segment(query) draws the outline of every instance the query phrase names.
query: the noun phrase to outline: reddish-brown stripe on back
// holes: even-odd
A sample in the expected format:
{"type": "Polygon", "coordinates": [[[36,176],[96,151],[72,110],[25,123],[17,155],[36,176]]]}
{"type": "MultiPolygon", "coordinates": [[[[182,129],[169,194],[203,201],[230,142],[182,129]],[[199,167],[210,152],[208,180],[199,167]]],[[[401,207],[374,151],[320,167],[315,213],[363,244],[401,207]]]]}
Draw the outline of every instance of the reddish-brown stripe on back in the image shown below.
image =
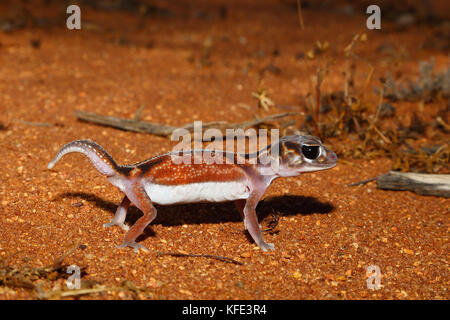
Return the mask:
{"type": "Polygon", "coordinates": [[[144,176],[151,178],[153,183],[168,185],[173,185],[216,181],[218,182],[233,181],[239,180],[245,178],[245,173],[239,165],[233,164],[214,164],[216,163],[208,164],[202,159],[202,163],[196,164],[191,161],[191,164],[185,164],[183,163],[177,164],[173,162],[170,156],[165,156],[164,159],[160,159],[159,163],[151,165],[147,170],[143,165],[144,176]]]}

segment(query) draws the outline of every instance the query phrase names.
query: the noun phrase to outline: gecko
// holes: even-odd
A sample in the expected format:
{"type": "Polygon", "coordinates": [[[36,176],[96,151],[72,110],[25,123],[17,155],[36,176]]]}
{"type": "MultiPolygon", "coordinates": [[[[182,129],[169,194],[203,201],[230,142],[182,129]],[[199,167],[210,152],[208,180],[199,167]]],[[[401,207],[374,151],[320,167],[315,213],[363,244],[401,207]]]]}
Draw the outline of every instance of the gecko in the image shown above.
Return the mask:
{"type": "Polygon", "coordinates": [[[118,248],[130,247],[137,251],[141,249],[148,251],[142,244],[136,242],[137,238],[156,217],[157,211],[154,204],[167,205],[184,203],[233,201],[243,220],[245,228],[257,246],[264,251],[273,250],[275,245],[264,241],[256,213],[257,204],[273,180],[280,177],[291,177],[300,175],[301,173],[329,169],[337,164],[337,155],[324,146],[319,138],[309,135],[289,135],[282,138],[253,153],[241,154],[216,150],[193,150],[173,151],[153,157],[135,164],[119,165],[105,149],[91,140],[75,140],[64,145],[48,165],[49,170],[66,154],[76,152],[85,154],[94,167],[125,195],[111,222],[104,224],[104,227],[118,226],[126,231],[123,242],[118,248]],[[125,222],[127,211],[132,202],[142,213],[142,215],[130,228],[125,222]],[[182,152],[182,156],[198,161],[179,162],[173,161],[173,156],[182,152]],[[220,163],[207,161],[205,155],[225,159],[220,163]],[[276,169],[267,159],[277,161],[276,169]]]}

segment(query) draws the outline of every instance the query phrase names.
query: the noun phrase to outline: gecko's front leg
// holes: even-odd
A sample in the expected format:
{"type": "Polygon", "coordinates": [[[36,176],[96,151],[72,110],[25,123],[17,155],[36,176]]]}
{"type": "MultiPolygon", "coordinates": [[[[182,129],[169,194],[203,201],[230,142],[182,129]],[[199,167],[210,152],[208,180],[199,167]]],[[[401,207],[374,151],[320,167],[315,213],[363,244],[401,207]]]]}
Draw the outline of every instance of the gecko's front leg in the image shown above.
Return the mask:
{"type": "MultiPolygon", "coordinates": [[[[237,209],[240,214],[240,215],[244,222],[244,226],[245,230],[248,230],[245,220],[245,218],[244,209],[246,204],[246,200],[244,199],[239,199],[234,201],[236,209],[237,209]]],[[[261,226],[259,223],[259,227],[261,228],[261,226]]]]}
{"type": "Polygon", "coordinates": [[[127,196],[125,196],[122,201],[120,205],[117,209],[114,218],[108,223],[103,224],[103,227],[120,226],[123,230],[127,231],[129,230],[129,226],[124,223],[128,209],[131,203],[127,196]]]}
{"type": "Polygon", "coordinates": [[[145,190],[141,183],[136,183],[129,192],[127,196],[134,204],[137,207],[143,212],[143,216],[138,219],[135,223],[128,231],[125,236],[123,243],[118,247],[121,248],[129,246],[135,249],[136,253],[141,247],[144,251],[148,251],[143,245],[136,243],[136,238],[141,235],[145,228],[149,224],[156,218],[157,212],[145,190]]]}
{"type": "Polygon", "coordinates": [[[264,251],[270,250],[274,250],[275,248],[274,244],[266,243],[263,239],[263,237],[256,213],[256,207],[263,193],[257,192],[252,192],[246,202],[245,206],[243,210],[244,214],[244,224],[246,228],[257,245],[264,251]]]}

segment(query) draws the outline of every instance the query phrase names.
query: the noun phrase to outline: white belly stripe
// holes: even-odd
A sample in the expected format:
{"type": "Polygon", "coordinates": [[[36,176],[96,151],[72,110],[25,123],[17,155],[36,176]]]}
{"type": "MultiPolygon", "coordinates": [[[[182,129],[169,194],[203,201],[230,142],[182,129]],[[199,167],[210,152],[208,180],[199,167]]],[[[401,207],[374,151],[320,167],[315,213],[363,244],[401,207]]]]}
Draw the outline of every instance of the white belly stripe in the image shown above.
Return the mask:
{"type": "Polygon", "coordinates": [[[152,202],[163,205],[167,205],[179,203],[187,203],[207,201],[212,202],[221,202],[248,198],[250,192],[245,181],[240,182],[212,182],[196,183],[181,185],[166,185],[156,184],[149,182],[144,182],[144,188],[152,202]]]}

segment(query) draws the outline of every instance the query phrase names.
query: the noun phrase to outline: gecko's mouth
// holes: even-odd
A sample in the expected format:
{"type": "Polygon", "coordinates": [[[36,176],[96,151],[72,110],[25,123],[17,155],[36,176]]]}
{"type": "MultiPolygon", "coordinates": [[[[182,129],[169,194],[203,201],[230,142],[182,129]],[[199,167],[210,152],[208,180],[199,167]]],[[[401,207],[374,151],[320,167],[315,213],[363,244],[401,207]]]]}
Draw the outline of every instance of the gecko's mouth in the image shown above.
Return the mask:
{"type": "Polygon", "coordinates": [[[336,166],[337,165],[337,161],[333,163],[321,164],[315,166],[316,170],[324,170],[332,168],[336,166]]]}
{"type": "Polygon", "coordinates": [[[304,166],[300,169],[298,170],[298,174],[300,174],[305,172],[309,172],[320,171],[330,169],[336,166],[337,162],[333,163],[330,163],[316,164],[309,166],[304,166]]]}

